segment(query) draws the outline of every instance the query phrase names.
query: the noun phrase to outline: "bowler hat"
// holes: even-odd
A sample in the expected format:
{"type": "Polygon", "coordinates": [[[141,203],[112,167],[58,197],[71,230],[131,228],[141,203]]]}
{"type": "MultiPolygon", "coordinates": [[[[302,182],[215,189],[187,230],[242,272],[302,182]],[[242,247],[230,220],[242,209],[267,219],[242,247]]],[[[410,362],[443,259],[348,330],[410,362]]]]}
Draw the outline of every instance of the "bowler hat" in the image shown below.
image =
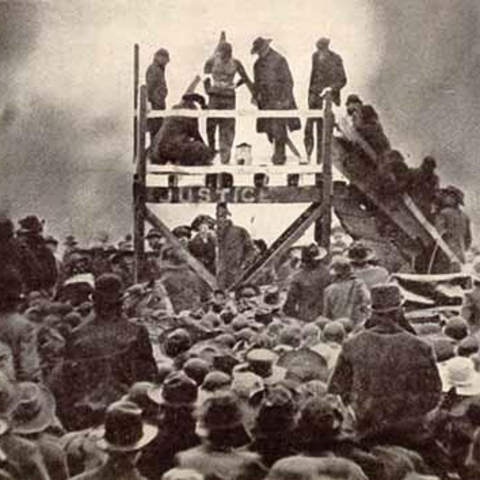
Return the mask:
{"type": "Polygon", "coordinates": [[[373,312],[380,313],[386,313],[399,310],[403,305],[404,301],[399,286],[393,283],[376,285],[371,288],[371,301],[372,303],[371,308],[373,312]]]}
{"type": "Polygon", "coordinates": [[[183,370],[186,375],[193,380],[199,387],[203,382],[210,369],[210,366],[208,362],[200,358],[193,357],[187,360],[183,366],[183,370]]]}
{"type": "Polygon", "coordinates": [[[467,321],[460,316],[449,318],[445,326],[443,332],[445,335],[457,341],[463,340],[464,338],[468,337],[469,333],[469,327],[467,321]]]}
{"type": "Polygon", "coordinates": [[[224,372],[218,370],[214,370],[206,375],[202,384],[201,388],[209,392],[214,392],[214,391],[223,389],[230,386],[232,382],[232,377],[224,372]]]}
{"type": "Polygon", "coordinates": [[[32,382],[20,382],[17,386],[17,403],[11,418],[12,427],[14,432],[20,434],[30,434],[44,432],[55,420],[55,401],[53,396],[49,390],[45,387],[32,382]]]}
{"type": "Polygon", "coordinates": [[[162,386],[155,386],[149,390],[148,394],[149,398],[159,405],[171,408],[176,408],[193,407],[197,401],[198,393],[198,388],[196,383],[183,372],[173,372],[165,379],[162,386]]]}
{"type": "Polygon", "coordinates": [[[158,427],[142,422],[142,412],[140,408],[133,403],[124,401],[119,401],[110,405],[107,410],[104,426],[98,429],[99,435],[98,445],[102,449],[113,452],[128,452],[140,450],[154,439],[158,432],[158,427]]]}
{"type": "Polygon", "coordinates": [[[258,37],[252,42],[251,54],[255,54],[259,52],[269,45],[270,44],[272,40],[270,39],[266,39],[262,37],[258,37]]]}
{"type": "Polygon", "coordinates": [[[20,233],[42,233],[44,225],[44,220],[40,220],[37,216],[31,215],[19,220],[20,229],[20,233]]]}

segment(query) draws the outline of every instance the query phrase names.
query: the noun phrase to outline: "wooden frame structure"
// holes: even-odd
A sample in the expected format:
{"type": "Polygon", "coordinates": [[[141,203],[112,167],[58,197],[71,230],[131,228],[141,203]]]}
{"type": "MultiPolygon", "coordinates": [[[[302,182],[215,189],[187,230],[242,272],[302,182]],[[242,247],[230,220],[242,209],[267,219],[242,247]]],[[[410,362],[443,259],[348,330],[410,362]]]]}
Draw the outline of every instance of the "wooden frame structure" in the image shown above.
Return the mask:
{"type": "Polygon", "coordinates": [[[211,289],[219,288],[235,289],[240,283],[255,280],[265,268],[270,266],[299,239],[312,224],[316,223],[318,231],[322,231],[322,246],[328,249],[332,217],[332,182],[331,143],[334,121],[331,94],[328,90],[324,96],[326,106],[323,112],[291,110],[285,111],[246,111],[182,110],[148,111],[146,87],[139,82],[139,46],[134,46],[134,146],[136,169],[133,182],[134,238],[136,280],[139,280],[140,267],[145,259],[145,222],[160,230],[168,242],[174,246],[193,270],[202,278],[211,289]],[[277,118],[294,117],[323,119],[323,129],[317,128],[317,133],[323,131],[322,139],[317,136],[317,163],[310,165],[286,166],[255,166],[225,165],[201,167],[181,167],[170,165],[161,166],[147,165],[147,118],[174,116],[198,117],[199,118],[226,117],[277,118]],[[262,204],[309,203],[310,207],[288,227],[255,264],[247,268],[234,285],[219,285],[217,279],[221,277],[222,261],[229,247],[217,242],[217,278],[213,275],[181,245],[161,219],[147,205],[153,204],[223,203],[262,204]],[[287,180],[285,186],[269,186],[255,182],[247,186],[226,185],[222,179],[227,175],[245,174],[271,176],[279,175],[286,176],[287,180]],[[193,186],[178,186],[178,180],[185,176],[204,176],[215,181],[193,186]],[[167,186],[147,186],[147,174],[167,178],[167,186]],[[299,185],[299,179],[303,175],[315,176],[314,185],[299,185]]]}

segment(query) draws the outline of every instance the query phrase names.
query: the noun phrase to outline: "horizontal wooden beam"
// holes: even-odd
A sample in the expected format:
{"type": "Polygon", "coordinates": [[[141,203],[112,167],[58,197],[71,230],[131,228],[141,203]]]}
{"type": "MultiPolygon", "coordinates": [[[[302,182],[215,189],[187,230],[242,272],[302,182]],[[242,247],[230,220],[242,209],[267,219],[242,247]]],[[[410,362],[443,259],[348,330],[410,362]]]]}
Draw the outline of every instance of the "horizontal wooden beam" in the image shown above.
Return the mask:
{"type": "Polygon", "coordinates": [[[322,118],[321,111],[317,110],[257,110],[249,109],[227,110],[209,110],[173,109],[167,110],[151,110],[147,113],[148,118],[160,118],[176,116],[195,118],[288,118],[292,117],[309,118],[322,118]]]}
{"type": "Polygon", "coordinates": [[[253,175],[258,173],[262,173],[273,176],[277,175],[300,174],[304,175],[322,173],[322,166],[314,164],[308,165],[283,165],[279,166],[269,165],[222,165],[200,166],[190,166],[186,167],[173,165],[150,165],[148,167],[148,173],[154,175],[165,175],[169,174],[188,175],[201,175],[227,173],[241,175],[253,175]]]}
{"type": "Polygon", "coordinates": [[[222,202],[247,204],[292,203],[311,203],[320,202],[322,197],[322,190],[317,186],[307,186],[291,187],[285,186],[257,188],[253,186],[241,186],[237,187],[216,189],[207,187],[191,186],[183,187],[147,187],[146,196],[147,203],[166,203],[170,204],[193,203],[218,203],[222,202]]]}

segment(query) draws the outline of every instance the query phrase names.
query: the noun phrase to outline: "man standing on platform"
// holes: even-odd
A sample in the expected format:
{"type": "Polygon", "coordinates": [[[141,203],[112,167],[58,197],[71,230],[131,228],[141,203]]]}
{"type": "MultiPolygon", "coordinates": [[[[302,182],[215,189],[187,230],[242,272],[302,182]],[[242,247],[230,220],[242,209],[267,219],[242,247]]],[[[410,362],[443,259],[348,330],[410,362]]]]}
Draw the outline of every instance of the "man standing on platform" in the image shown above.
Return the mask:
{"type": "MultiPolygon", "coordinates": [[[[294,82],[287,60],[281,55],[270,47],[271,40],[258,37],[253,43],[251,54],[257,54],[258,58],[254,65],[254,88],[255,94],[254,99],[260,110],[288,110],[297,108],[293,92],[294,82]]],[[[289,140],[287,132],[301,129],[301,124],[299,118],[257,118],[257,133],[267,133],[268,141],[274,145],[274,153],[271,161],[278,166],[286,163],[286,146],[289,140]]]]}
{"type": "MultiPolygon", "coordinates": [[[[148,68],[146,74],[147,95],[153,110],[166,110],[166,99],[168,92],[165,75],[165,69],[170,60],[169,53],[166,49],[162,48],[156,52],[152,63],[148,68]]],[[[151,140],[152,140],[161,127],[163,122],[163,118],[149,118],[147,121],[147,125],[151,140]]]]}
{"type": "MultiPolygon", "coordinates": [[[[317,49],[312,56],[312,66],[308,97],[308,103],[309,109],[323,109],[323,100],[320,95],[327,88],[332,88],[332,100],[339,107],[341,100],[340,93],[342,88],[346,85],[347,79],[342,58],[336,53],[329,49],[330,40],[326,38],[320,38],[316,45],[317,49]]],[[[313,130],[316,123],[318,124],[317,133],[321,136],[323,121],[321,118],[315,119],[307,119],[305,130],[304,142],[307,156],[310,160],[314,147],[314,135],[313,130]]]]}
{"type": "MultiPolygon", "coordinates": [[[[208,108],[216,110],[234,110],[236,106],[236,96],[235,89],[245,83],[253,92],[253,85],[246,72],[241,62],[232,56],[232,45],[227,42],[220,42],[214,54],[205,64],[204,71],[207,77],[204,83],[206,92],[209,97],[208,108]],[[235,85],[234,78],[238,74],[240,78],[235,85]]],[[[231,151],[235,136],[235,118],[209,118],[207,121],[207,137],[209,146],[212,150],[216,150],[216,143],[215,139],[217,128],[219,132],[220,154],[222,164],[228,164],[230,160],[231,151]]]]}

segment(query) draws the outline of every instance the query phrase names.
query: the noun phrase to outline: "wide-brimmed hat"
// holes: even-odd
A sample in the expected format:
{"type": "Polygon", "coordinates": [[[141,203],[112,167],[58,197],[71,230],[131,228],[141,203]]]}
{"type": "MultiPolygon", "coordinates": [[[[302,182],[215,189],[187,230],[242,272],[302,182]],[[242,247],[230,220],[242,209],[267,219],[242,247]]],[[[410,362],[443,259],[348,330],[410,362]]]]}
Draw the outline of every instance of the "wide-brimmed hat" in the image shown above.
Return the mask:
{"type": "Polygon", "coordinates": [[[372,304],[371,306],[372,312],[379,313],[386,313],[398,310],[403,306],[404,302],[399,285],[392,283],[387,284],[376,285],[371,288],[371,300],[372,304]]]}
{"type": "Polygon", "coordinates": [[[55,422],[55,401],[53,396],[49,390],[43,386],[32,382],[20,382],[17,386],[17,403],[11,417],[11,424],[14,432],[20,434],[31,434],[43,432],[55,422]]]}
{"type": "Polygon", "coordinates": [[[255,54],[259,52],[265,48],[265,47],[269,46],[272,40],[273,39],[267,39],[262,37],[258,37],[252,42],[251,54],[255,54]]]}
{"type": "Polygon", "coordinates": [[[198,395],[198,388],[196,383],[183,372],[174,372],[167,376],[162,385],[155,386],[149,390],[148,394],[149,398],[159,405],[171,408],[176,408],[193,407],[197,401],[198,395]]]}
{"type": "Polygon", "coordinates": [[[44,220],[40,220],[37,216],[31,215],[19,220],[20,229],[18,233],[42,233],[44,225],[44,220]]]}
{"type": "Polygon", "coordinates": [[[375,259],[375,253],[373,249],[367,245],[362,242],[356,242],[348,249],[348,258],[352,264],[364,264],[369,262],[375,259]]]}
{"type": "Polygon", "coordinates": [[[455,388],[458,395],[463,396],[475,396],[480,395],[480,373],[476,372],[475,370],[473,361],[469,358],[463,357],[454,357],[446,362],[446,367],[439,370],[442,383],[442,390],[447,393],[451,388],[455,388]]]}
{"type": "Polygon", "coordinates": [[[98,429],[99,438],[97,442],[100,448],[108,451],[117,452],[128,452],[140,450],[154,439],[158,432],[158,427],[147,423],[143,422],[141,409],[132,402],[120,401],[110,405],[107,410],[104,426],[98,429]]]}
{"type": "Polygon", "coordinates": [[[199,230],[201,225],[203,224],[207,224],[210,228],[214,228],[216,224],[215,220],[211,217],[208,215],[201,214],[203,215],[199,215],[192,221],[191,228],[192,230],[197,231],[199,230]]]}
{"type": "Polygon", "coordinates": [[[322,260],[328,256],[327,250],[321,247],[314,243],[302,248],[301,259],[303,263],[322,260]]]}

